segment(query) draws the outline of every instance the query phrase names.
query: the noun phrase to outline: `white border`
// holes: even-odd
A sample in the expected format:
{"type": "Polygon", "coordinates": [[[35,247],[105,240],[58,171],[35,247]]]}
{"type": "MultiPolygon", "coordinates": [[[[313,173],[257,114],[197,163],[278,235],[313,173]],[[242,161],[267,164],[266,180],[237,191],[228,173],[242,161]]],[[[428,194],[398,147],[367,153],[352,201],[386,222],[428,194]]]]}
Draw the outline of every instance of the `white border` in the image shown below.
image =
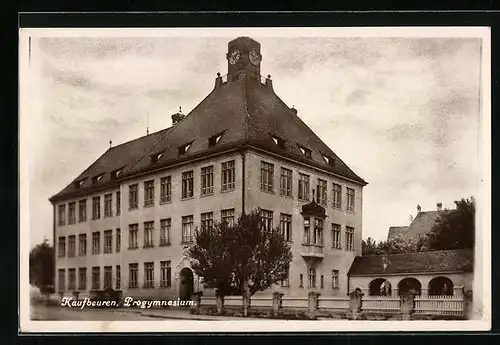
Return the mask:
{"type": "Polygon", "coordinates": [[[19,309],[20,331],[24,333],[34,332],[175,332],[330,332],[443,331],[485,331],[491,329],[491,159],[491,66],[490,27],[358,27],[356,28],[171,28],[151,29],[147,28],[73,29],[20,29],[19,63],[20,93],[20,138],[19,142],[20,154],[20,256],[19,260],[20,274],[20,305],[19,309]],[[36,107],[37,95],[33,94],[31,86],[37,82],[29,72],[28,53],[28,37],[76,37],[232,37],[243,36],[258,37],[441,37],[482,38],[482,43],[480,147],[479,172],[482,176],[478,182],[477,219],[477,236],[475,253],[474,308],[481,311],[482,319],[463,321],[358,321],[339,320],[325,321],[257,320],[249,318],[238,321],[197,321],[191,320],[123,321],[30,321],[30,310],[28,262],[30,246],[29,211],[29,185],[30,169],[29,162],[30,134],[37,131],[30,126],[32,116],[39,116],[36,107]],[[477,303],[478,299],[482,300],[482,304],[477,303]]]}

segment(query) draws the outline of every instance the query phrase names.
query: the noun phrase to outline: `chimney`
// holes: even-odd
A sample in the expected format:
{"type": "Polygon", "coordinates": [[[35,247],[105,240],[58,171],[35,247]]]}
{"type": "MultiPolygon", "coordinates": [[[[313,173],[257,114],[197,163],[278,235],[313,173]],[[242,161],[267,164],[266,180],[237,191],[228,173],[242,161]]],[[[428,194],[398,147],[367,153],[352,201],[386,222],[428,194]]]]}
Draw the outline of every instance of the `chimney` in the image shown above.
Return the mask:
{"type": "Polygon", "coordinates": [[[292,106],[291,110],[296,116],[297,114],[297,109],[294,108],[294,106],[292,106]]]}
{"type": "Polygon", "coordinates": [[[221,86],[222,84],[222,78],[220,73],[218,71],[217,76],[217,77],[215,81],[215,88],[217,88],[221,86]]]}
{"type": "Polygon", "coordinates": [[[421,211],[421,206],[419,205],[417,205],[417,213],[420,213],[421,211]]]}
{"type": "Polygon", "coordinates": [[[409,219],[410,225],[413,221],[413,216],[411,215],[410,214],[409,219]]]}
{"type": "Polygon", "coordinates": [[[443,203],[439,202],[437,204],[437,211],[442,211],[442,204],[443,203]]]}
{"type": "Polygon", "coordinates": [[[172,125],[175,125],[181,121],[185,116],[182,112],[181,107],[179,107],[179,112],[174,114],[171,116],[172,120],[172,125]]]}
{"type": "Polygon", "coordinates": [[[271,76],[272,75],[268,74],[266,79],[265,81],[265,85],[271,88],[272,90],[273,85],[272,83],[271,76]]]}

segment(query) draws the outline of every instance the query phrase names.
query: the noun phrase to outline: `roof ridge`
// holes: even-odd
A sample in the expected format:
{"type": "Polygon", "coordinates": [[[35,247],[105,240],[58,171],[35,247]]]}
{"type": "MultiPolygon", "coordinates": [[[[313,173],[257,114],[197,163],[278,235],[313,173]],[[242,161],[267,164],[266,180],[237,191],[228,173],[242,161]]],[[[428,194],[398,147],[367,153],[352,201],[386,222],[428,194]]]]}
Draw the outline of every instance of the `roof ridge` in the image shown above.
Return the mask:
{"type": "Polygon", "coordinates": [[[459,249],[454,249],[436,250],[426,251],[412,252],[404,253],[384,254],[374,254],[368,255],[356,256],[361,258],[364,257],[377,257],[392,256],[413,255],[420,255],[432,253],[456,252],[461,251],[471,251],[474,249],[466,248],[463,248],[459,249]]]}

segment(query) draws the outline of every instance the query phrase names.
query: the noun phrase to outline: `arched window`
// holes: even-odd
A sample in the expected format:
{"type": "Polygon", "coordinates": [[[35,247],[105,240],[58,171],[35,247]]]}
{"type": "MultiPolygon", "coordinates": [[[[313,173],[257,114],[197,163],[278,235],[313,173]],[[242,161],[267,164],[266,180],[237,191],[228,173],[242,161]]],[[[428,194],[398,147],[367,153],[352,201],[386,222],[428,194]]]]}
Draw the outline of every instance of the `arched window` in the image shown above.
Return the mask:
{"type": "Polygon", "coordinates": [[[309,280],[309,287],[316,287],[316,270],[314,268],[312,268],[310,269],[309,270],[308,276],[309,280]]]}
{"type": "Polygon", "coordinates": [[[421,284],[417,279],[413,278],[404,278],[399,282],[398,286],[399,294],[404,294],[409,292],[410,291],[414,292],[417,296],[421,294],[421,284]]]}
{"type": "Polygon", "coordinates": [[[449,278],[445,277],[437,277],[432,279],[429,283],[428,287],[428,291],[429,295],[449,295],[447,296],[453,295],[454,286],[452,281],[449,278]]]}
{"type": "Polygon", "coordinates": [[[392,288],[392,287],[389,281],[383,278],[379,278],[372,280],[369,285],[369,295],[372,296],[391,296],[392,288]]]}

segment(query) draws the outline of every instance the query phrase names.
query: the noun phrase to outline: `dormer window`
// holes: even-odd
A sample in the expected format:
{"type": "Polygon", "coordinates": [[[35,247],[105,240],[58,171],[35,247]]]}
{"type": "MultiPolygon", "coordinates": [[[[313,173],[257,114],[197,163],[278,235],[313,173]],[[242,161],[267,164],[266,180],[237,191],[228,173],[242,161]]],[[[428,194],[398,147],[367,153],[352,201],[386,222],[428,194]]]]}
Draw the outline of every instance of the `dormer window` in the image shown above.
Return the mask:
{"type": "Polygon", "coordinates": [[[273,142],[279,147],[283,149],[285,148],[285,140],[274,135],[271,135],[273,142]]]}
{"type": "Polygon", "coordinates": [[[302,146],[299,146],[300,151],[301,149],[302,154],[306,156],[308,158],[312,158],[312,151],[309,149],[302,146]]]}
{"type": "Polygon", "coordinates": [[[208,141],[208,146],[210,147],[214,146],[219,143],[224,133],[225,132],[223,132],[209,138],[208,141]]]}
{"type": "Polygon", "coordinates": [[[118,169],[112,172],[111,175],[112,178],[115,179],[119,178],[122,174],[123,170],[123,168],[119,168],[121,169],[118,169]]]}
{"type": "Polygon", "coordinates": [[[323,154],[323,159],[324,159],[327,164],[328,162],[328,164],[333,166],[334,164],[334,159],[328,156],[324,155],[323,154]]]}
{"type": "Polygon", "coordinates": [[[82,180],[75,181],[75,184],[76,188],[81,188],[84,184],[86,180],[86,178],[84,179],[80,179],[82,180]]]}
{"type": "Polygon", "coordinates": [[[95,184],[102,180],[102,179],[104,175],[104,173],[103,173],[101,174],[100,174],[96,176],[93,177],[92,182],[94,184],[95,184]]]}
{"type": "Polygon", "coordinates": [[[151,163],[155,163],[159,161],[163,154],[163,150],[162,152],[151,155],[151,163]]]}
{"type": "Polygon", "coordinates": [[[178,154],[181,155],[187,153],[192,143],[192,142],[185,144],[179,147],[178,150],[178,154]]]}

